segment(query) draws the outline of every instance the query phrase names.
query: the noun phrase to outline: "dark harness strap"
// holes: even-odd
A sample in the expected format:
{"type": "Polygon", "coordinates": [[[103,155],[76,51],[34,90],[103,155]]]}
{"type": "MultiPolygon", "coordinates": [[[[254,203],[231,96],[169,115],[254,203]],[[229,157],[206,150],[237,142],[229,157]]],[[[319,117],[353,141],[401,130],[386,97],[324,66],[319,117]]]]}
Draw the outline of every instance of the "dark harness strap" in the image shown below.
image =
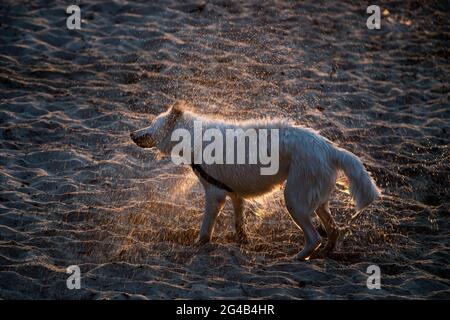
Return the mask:
{"type": "Polygon", "coordinates": [[[199,164],[191,164],[191,166],[194,172],[197,172],[203,179],[221,189],[225,190],[229,192],[233,192],[233,191],[230,187],[218,180],[211,176],[203,170],[199,164]]]}

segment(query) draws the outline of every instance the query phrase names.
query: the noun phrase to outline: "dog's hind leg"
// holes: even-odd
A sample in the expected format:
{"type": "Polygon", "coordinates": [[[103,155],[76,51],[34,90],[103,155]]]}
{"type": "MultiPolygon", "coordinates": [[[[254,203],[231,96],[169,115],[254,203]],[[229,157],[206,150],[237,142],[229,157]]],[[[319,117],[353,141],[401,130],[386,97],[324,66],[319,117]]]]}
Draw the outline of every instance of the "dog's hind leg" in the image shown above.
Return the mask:
{"type": "Polygon", "coordinates": [[[205,206],[204,215],[199,235],[198,244],[205,244],[210,242],[212,235],[216,219],[224,205],[226,196],[226,192],[225,192],[214,187],[209,188],[205,188],[205,206]]]}
{"type": "Polygon", "coordinates": [[[316,212],[325,228],[327,235],[327,243],[325,247],[320,251],[320,255],[325,255],[333,250],[335,246],[339,236],[339,229],[330,213],[329,202],[327,202],[319,206],[316,212]]]}
{"type": "Polygon", "coordinates": [[[237,237],[239,242],[243,243],[247,243],[248,242],[248,238],[245,229],[244,205],[244,201],[243,198],[238,195],[233,193],[231,196],[232,201],[234,209],[235,223],[235,228],[237,237]]]}
{"type": "Polygon", "coordinates": [[[305,239],[305,244],[303,250],[297,254],[296,258],[302,260],[307,260],[321,244],[321,238],[314,226],[312,222],[312,215],[315,209],[310,205],[306,199],[306,190],[302,190],[297,180],[296,177],[291,177],[287,182],[284,194],[286,206],[292,218],[295,222],[303,231],[305,239]]]}

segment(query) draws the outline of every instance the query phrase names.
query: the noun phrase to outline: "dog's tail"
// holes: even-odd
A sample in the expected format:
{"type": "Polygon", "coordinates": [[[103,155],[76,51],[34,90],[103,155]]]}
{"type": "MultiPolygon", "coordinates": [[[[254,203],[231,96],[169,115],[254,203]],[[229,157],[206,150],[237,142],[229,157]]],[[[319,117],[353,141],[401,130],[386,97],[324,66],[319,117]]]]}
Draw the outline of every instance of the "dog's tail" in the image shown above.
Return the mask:
{"type": "Polygon", "coordinates": [[[363,164],[357,156],[350,152],[341,148],[335,148],[334,159],[337,167],[342,170],[349,180],[349,187],[350,193],[355,203],[357,210],[360,211],[378,198],[381,194],[373,179],[365,169],[363,164]]]}

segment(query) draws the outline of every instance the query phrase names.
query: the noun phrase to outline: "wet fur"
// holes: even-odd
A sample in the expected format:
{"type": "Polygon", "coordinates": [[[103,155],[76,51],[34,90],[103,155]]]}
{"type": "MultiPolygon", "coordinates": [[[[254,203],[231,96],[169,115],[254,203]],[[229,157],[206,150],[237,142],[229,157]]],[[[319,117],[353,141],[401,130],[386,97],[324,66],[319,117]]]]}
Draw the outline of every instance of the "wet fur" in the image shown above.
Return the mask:
{"type": "Polygon", "coordinates": [[[339,171],[343,172],[349,180],[350,193],[359,211],[374,201],[381,193],[358,157],[350,152],[340,148],[314,130],[295,125],[289,121],[281,119],[266,119],[247,121],[225,121],[201,116],[186,110],[184,102],[177,102],[174,106],[157,117],[149,127],[131,133],[132,138],[140,147],[156,147],[161,153],[170,154],[172,148],[177,142],[170,141],[171,134],[175,129],[182,128],[189,130],[193,136],[193,121],[202,121],[203,129],[212,128],[221,130],[224,135],[227,128],[241,129],[245,130],[251,128],[279,129],[279,171],[274,175],[260,175],[261,164],[202,164],[202,168],[210,175],[233,189],[232,194],[207,182],[202,177],[198,177],[206,190],[205,212],[199,236],[199,243],[210,242],[216,218],[223,206],[227,195],[231,197],[235,211],[235,225],[237,234],[242,241],[246,241],[243,212],[244,199],[261,195],[286,182],[284,193],[286,206],[295,223],[301,227],[305,236],[305,247],[297,256],[301,260],[317,254],[317,249],[321,243],[321,238],[311,221],[314,212],[318,215],[324,226],[328,236],[328,242],[322,253],[326,253],[334,248],[339,234],[338,229],[329,211],[329,197],[334,188],[339,171]]]}

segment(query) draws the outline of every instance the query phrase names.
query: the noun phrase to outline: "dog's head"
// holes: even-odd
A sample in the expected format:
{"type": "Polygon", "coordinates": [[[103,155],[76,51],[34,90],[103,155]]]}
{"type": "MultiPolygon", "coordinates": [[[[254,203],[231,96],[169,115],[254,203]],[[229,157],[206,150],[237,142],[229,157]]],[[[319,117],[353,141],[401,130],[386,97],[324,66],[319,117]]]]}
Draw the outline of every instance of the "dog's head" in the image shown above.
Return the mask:
{"type": "Polygon", "coordinates": [[[176,124],[182,116],[185,109],[185,101],[178,101],[170,107],[167,111],[158,115],[152,122],[150,126],[130,133],[131,138],[139,147],[146,148],[150,148],[155,147],[163,152],[166,142],[170,141],[171,132],[176,124]]]}

